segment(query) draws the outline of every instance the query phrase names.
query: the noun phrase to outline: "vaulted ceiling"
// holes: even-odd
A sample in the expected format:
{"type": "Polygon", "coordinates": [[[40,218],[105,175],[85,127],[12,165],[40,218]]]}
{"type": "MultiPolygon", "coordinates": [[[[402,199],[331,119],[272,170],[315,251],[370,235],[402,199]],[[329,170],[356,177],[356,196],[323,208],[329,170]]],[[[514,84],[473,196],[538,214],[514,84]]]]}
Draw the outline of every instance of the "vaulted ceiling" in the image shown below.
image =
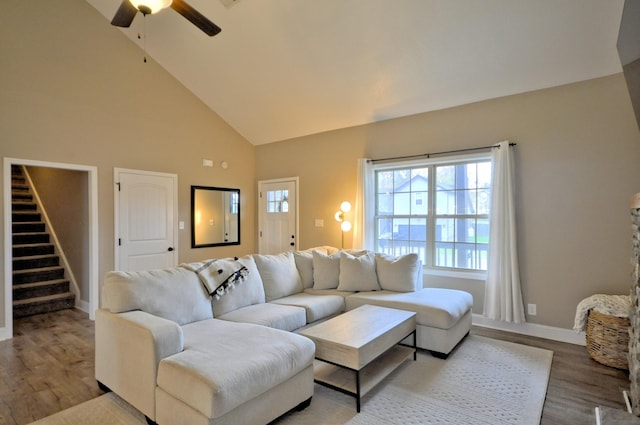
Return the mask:
{"type": "MultiPolygon", "coordinates": [[[[222,33],[210,38],[173,10],[167,9],[144,18],[139,13],[129,29],[111,28],[121,31],[142,48],[138,33],[146,34],[146,53],[157,62],[253,144],[258,145],[325,131],[446,108],[482,100],[580,81],[621,72],[616,43],[624,0],[234,0],[188,0],[189,4],[222,28],[222,33]]],[[[104,15],[107,26],[120,5],[121,0],[86,0],[104,15]]]]}

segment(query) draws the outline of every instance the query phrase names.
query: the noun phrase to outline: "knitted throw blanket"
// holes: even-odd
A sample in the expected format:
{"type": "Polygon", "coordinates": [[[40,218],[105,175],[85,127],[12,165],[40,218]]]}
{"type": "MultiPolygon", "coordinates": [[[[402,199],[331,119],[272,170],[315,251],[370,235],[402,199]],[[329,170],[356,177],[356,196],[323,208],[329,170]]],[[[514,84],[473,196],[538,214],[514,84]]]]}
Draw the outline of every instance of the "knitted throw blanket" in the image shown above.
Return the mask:
{"type": "Polygon", "coordinates": [[[589,310],[593,309],[599,313],[617,317],[628,317],[631,304],[629,295],[613,295],[595,294],[583,300],[578,304],[574,324],[574,329],[577,333],[586,329],[587,318],[589,310]]]}
{"type": "Polygon", "coordinates": [[[227,259],[215,259],[180,265],[183,267],[195,272],[209,294],[216,299],[218,299],[243,281],[249,273],[249,270],[236,259],[231,260],[227,259]]]}

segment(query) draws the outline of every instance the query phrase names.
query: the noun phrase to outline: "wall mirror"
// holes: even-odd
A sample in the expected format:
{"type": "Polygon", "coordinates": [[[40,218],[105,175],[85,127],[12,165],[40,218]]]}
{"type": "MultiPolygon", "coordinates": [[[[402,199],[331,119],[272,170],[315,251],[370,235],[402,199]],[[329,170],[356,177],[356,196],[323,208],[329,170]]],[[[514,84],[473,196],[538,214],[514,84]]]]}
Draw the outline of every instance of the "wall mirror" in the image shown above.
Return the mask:
{"type": "Polygon", "coordinates": [[[240,189],[199,186],[191,186],[191,212],[192,248],[240,244],[240,189]]]}

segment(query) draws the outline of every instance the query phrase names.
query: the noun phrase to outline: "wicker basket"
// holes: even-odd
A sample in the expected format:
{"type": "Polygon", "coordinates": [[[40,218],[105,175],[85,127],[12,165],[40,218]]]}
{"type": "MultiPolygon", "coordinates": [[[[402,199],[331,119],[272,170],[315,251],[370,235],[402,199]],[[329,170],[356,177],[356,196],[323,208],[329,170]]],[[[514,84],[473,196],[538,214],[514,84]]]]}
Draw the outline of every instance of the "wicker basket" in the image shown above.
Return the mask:
{"type": "Polygon", "coordinates": [[[594,360],[602,364],[619,369],[628,369],[628,345],[629,337],[628,330],[630,323],[628,318],[619,317],[603,314],[594,310],[590,310],[587,318],[586,337],[586,343],[587,351],[594,360]]]}

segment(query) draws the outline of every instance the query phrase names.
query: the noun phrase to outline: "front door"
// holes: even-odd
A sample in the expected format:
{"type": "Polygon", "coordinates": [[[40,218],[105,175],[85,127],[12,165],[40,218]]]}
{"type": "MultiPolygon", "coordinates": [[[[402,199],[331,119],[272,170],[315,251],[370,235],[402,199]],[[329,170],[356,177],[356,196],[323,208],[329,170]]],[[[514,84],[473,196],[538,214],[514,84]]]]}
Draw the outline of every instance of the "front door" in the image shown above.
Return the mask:
{"type": "Polygon", "coordinates": [[[177,196],[177,175],[133,170],[115,169],[116,187],[116,265],[116,270],[129,271],[172,267],[177,265],[177,196]]]}
{"type": "Polygon", "coordinates": [[[298,177],[294,178],[263,181],[259,182],[258,192],[259,198],[259,254],[274,254],[290,250],[296,250],[298,245],[297,229],[297,189],[298,177]]]}

